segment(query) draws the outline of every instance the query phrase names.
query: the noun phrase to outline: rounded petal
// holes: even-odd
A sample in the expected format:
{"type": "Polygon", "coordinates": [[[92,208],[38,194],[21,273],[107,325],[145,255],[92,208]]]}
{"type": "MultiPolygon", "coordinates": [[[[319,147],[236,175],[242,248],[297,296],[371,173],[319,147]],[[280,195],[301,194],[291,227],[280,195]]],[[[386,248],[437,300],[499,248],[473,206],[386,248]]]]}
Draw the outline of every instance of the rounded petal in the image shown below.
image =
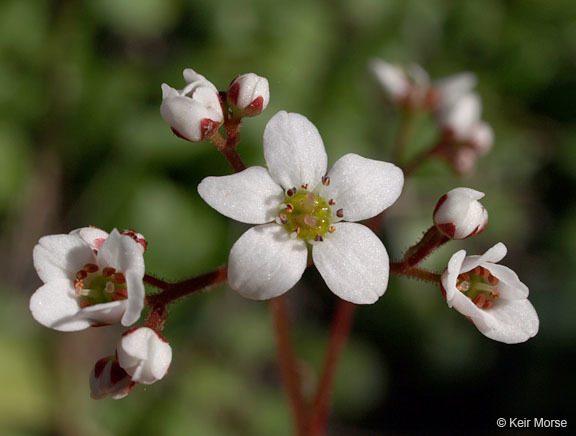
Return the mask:
{"type": "Polygon", "coordinates": [[[212,207],[222,214],[237,221],[250,224],[262,224],[271,222],[278,214],[278,209],[284,198],[284,191],[271,177],[266,169],[262,167],[250,167],[238,173],[227,176],[205,178],[198,186],[198,191],[201,197],[212,207]]]}
{"type": "Polygon", "coordinates": [[[31,297],[29,307],[33,316],[40,324],[53,329],[61,331],[75,331],[82,330],[91,326],[91,322],[78,316],[80,309],[78,302],[74,294],[73,284],[70,280],[62,279],[53,280],[39,288],[31,297]]]}
{"type": "Polygon", "coordinates": [[[404,178],[402,170],[396,166],[390,163],[369,159],[351,153],[340,158],[329,172],[330,184],[322,189],[321,195],[327,199],[334,199],[336,209],[343,208],[344,220],[349,221],[358,221],[370,218],[378,214],[393,204],[401,194],[404,178]]]}
{"type": "Polygon", "coordinates": [[[459,273],[462,273],[470,271],[480,265],[485,266],[484,264],[488,262],[492,263],[496,263],[503,259],[506,256],[507,250],[506,246],[503,243],[499,242],[492,247],[488,250],[481,256],[475,255],[466,257],[461,266],[461,269],[459,273]]]}
{"type": "Polygon", "coordinates": [[[302,185],[308,184],[310,188],[314,188],[325,174],[327,167],[327,156],[322,139],[316,127],[303,115],[281,111],[272,117],[267,124],[264,133],[263,143],[265,159],[272,178],[286,190],[294,187],[298,188],[302,185]]]}
{"type": "Polygon", "coordinates": [[[145,272],[145,268],[142,250],[140,245],[133,239],[129,236],[120,234],[115,228],[110,234],[106,241],[102,245],[97,257],[98,265],[103,268],[106,267],[112,267],[126,274],[131,271],[142,279],[145,272]]]}
{"type": "Polygon", "coordinates": [[[202,120],[211,120],[214,125],[218,125],[222,120],[222,116],[216,111],[212,111],[208,109],[199,101],[183,96],[166,97],[162,101],[160,109],[161,115],[164,120],[183,137],[190,141],[195,142],[202,141],[205,137],[205,125],[202,120]]]}
{"type": "Polygon", "coordinates": [[[526,299],[519,300],[502,300],[490,310],[484,310],[478,309],[476,313],[470,317],[472,321],[481,333],[491,339],[508,344],[521,343],[536,335],[539,329],[539,318],[532,304],[526,299]]]}
{"type": "Polygon", "coordinates": [[[139,318],[144,307],[145,293],[145,287],[141,276],[131,271],[130,271],[125,274],[128,297],[125,310],[121,320],[122,325],[129,326],[135,323],[139,318]]]}
{"type": "Polygon", "coordinates": [[[499,280],[498,287],[500,294],[500,298],[510,300],[527,298],[529,294],[529,288],[522,282],[514,271],[507,267],[499,264],[485,263],[482,266],[489,270],[491,274],[499,280]]]}
{"type": "Polygon", "coordinates": [[[369,66],[372,72],[386,93],[394,100],[399,100],[407,95],[411,86],[408,78],[405,72],[399,67],[379,59],[374,59],[370,61],[369,66]]]}
{"type": "Polygon", "coordinates": [[[292,288],[302,276],[307,264],[307,253],[306,243],[299,239],[291,239],[289,233],[281,226],[275,223],[271,223],[254,227],[245,232],[236,242],[230,251],[228,271],[229,285],[244,297],[257,300],[263,300],[277,297],[292,288]]]}
{"type": "Polygon", "coordinates": [[[480,120],[481,108],[481,102],[479,96],[474,93],[469,93],[460,97],[451,107],[440,115],[441,123],[447,128],[451,129],[458,140],[465,141],[471,132],[474,125],[480,120]]]}
{"type": "Polygon", "coordinates": [[[335,231],[325,236],[324,241],[314,245],[312,251],[314,263],[328,286],[338,297],[356,304],[372,304],[386,291],[389,274],[389,260],[387,252],[381,241],[370,229],[363,225],[354,223],[339,223],[334,225],[335,231]]]}
{"type": "Polygon", "coordinates": [[[91,263],[95,263],[95,256],[92,250],[88,244],[78,236],[74,235],[59,234],[57,235],[51,235],[42,237],[34,248],[33,253],[34,266],[41,280],[45,283],[52,280],[66,279],[73,278],[76,272],[82,269],[84,265],[91,263]]]}
{"type": "Polygon", "coordinates": [[[169,344],[152,329],[145,327],[140,327],[126,333],[122,338],[117,348],[117,353],[119,364],[131,377],[133,381],[144,384],[151,384],[164,377],[168,370],[172,359],[172,350],[169,344]]]}
{"type": "Polygon", "coordinates": [[[449,106],[455,103],[459,98],[468,93],[476,86],[477,80],[475,74],[470,72],[464,72],[449,76],[434,83],[434,87],[438,92],[440,101],[438,102],[443,109],[449,108],[449,106]]]}
{"type": "Polygon", "coordinates": [[[111,325],[119,322],[125,313],[128,304],[128,300],[121,300],[117,301],[113,301],[108,303],[98,304],[81,309],[77,316],[79,318],[89,321],[91,325],[111,325]]]}
{"type": "Polygon", "coordinates": [[[447,268],[442,275],[441,280],[442,286],[446,294],[447,303],[449,307],[453,307],[455,298],[459,298],[458,295],[461,295],[468,300],[456,287],[458,277],[461,272],[462,265],[466,257],[466,250],[460,250],[453,255],[450,259],[447,268]]]}
{"type": "Polygon", "coordinates": [[[108,232],[93,226],[85,227],[74,230],[69,233],[71,235],[77,236],[84,240],[87,244],[88,243],[93,250],[99,250],[101,246],[108,236],[108,232]]]}

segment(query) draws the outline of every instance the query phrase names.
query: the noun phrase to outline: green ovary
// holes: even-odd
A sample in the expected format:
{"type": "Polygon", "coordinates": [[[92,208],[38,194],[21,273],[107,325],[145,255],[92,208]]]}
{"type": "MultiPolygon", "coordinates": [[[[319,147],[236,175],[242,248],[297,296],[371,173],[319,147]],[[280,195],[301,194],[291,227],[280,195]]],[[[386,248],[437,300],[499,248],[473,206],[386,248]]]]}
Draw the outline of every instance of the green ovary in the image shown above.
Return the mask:
{"type": "Polygon", "coordinates": [[[110,277],[99,275],[90,280],[84,287],[84,291],[82,296],[86,304],[91,306],[93,305],[111,302],[122,298],[118,298],[118,291],[123,291],[118,288],[123,287],[125,292],[126,284],[117,284],[112,281],[110,277]]]}
{"type": "Polygon", "coordinates": [[[285,222],[284,227],[290,232],[297,232],[297,237],[304,240],[313,240],[318,236],[323,237],[330,227],[331,210],[328,202],[320,196],[311,192],[304,190],[299,190],[295,195],[286,197],[285,202],[289,206],[280,215],[281,219],[285,222]]]}

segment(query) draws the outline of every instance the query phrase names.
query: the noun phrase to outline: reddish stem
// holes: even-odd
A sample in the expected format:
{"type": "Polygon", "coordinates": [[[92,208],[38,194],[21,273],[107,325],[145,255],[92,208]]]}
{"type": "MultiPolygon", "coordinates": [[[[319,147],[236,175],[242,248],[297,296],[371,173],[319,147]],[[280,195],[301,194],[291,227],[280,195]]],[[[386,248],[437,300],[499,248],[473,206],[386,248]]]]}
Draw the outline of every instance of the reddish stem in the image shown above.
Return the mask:
{"type": "Polygon", "coordinates": [[[330,403],[333,390],[333,385],[339,360],[347,341],[352,324],[353,317],[356,309],[356,305],[347,301],[339,299],[332,325],[328,348],[321,379],[316,392],[310,420],[310,436],[321,436],[326,434],[330,403]]]}
{"type": "Polygon", "coordinates": [[[406,251],[402,264],[406,270],[415,266],[427,257],[434,251],[450,240],[450,239],[439,231],[436,226],[432,226],[424,235],[420,241],[406,251]]]}
{"type": "Polygon", "coordinates": [[[274,323],[277,347],[277,360],[283,385],[290,403],[296,434],[300,436],[306,436],[305,405],[301,390],[300,376],[297,369],[294,351],[292,346],[291,329],[291,325],[285,298],[286,296],[282,295],[269,301],[269,305],[274,323]]]}
{"type": "Polygon", "coordinates": [[[411,267],[407,269],[403,262],[398,263],[390,263],[390,274],[403,275],[409,277],[418,279],[432,283],[439,284],[441,283],[441,275],[421,268],[411,267]]]}

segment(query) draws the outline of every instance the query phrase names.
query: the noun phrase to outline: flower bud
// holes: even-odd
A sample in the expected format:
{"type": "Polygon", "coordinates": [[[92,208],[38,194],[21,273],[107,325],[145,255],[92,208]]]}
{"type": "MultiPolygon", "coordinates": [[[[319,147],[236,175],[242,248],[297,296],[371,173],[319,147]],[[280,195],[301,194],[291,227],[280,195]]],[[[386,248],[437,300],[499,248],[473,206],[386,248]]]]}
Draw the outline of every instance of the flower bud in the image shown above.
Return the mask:
{"type": "Polygon", "coordinates": [[[489,124],[481,121],[474,125],[470,132],[469,143],[470,147],[474,149],[478,155],[482,155],[487,153],[491,148],[493,144],[494,139],[494,135],[493,130],[489,124]]]}
{"type": "Polygon", "coordinates": [[[120,232],[121,235],[125,235],[130,237],[140,245],[143,255],[146,251],[148,243],[143,235],[133,230],[129,229],[124,230],[120,232]]]}
{"type": "Polygon", "coordinates": [[[109,396],[114,399],[120,399],[126,396],[131,392],[135,385],[131,378],[119,364],[117,360],[112,356],[100,360],[95,364],[90,377],[90,383],[91,397],[94,399],[102,399],[109,396]]]}
{"type": "Polygon", "coordinates": [[[145,327],[140,327],[128,331],[123,336],[117,347],[117,353],[119,364],[131,377],[134,382],[145,384],[151,384],[164,377],[168,371],[171,362],[172,354],[172,350],[170,346],[164,338],[152,329],[145,327]]]}
{"type": "Polygon", "coordinates": [[[183,74],[187,84],[183,90],[176,90],[166,84],[162,84],[163,99],[160,110],[162,117],[170,126],[176,135],[191,142],[200,142],[212,136],[223,121],[223,113],[218,91],[215,86],[204,77],[190,69],[186,69],[183,74]]]}
{"type": "Polygon", "coordinates": [[[233,108],[234,112],[241,117],[251,117],[260,114],[267,106],[270,98],[269,85],[268,80],[253,73],[247,73],[236,77],[232,82],[227,92],[227,100],[229,105],[233,108]]]}
{"type": "Polygon", "coordinates": [[[460,187],[452,190],[440,198],[435,208],[433,215],[433,219],[436,226],[442,233],[452,239],[464,239],[474,235],[483,231],[487,223],[488,215],[486,209],[478,202],[485,194],[472,189],[460,187]]]}

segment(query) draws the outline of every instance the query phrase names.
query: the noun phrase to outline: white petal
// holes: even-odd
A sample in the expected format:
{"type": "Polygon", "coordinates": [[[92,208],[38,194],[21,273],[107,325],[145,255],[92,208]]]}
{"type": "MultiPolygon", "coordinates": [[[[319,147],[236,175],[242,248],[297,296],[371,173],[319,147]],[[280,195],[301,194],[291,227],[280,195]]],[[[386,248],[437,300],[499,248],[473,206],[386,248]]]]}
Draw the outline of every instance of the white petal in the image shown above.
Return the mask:
{"type": "Polygon", "coordinates": [[[42,237],[34,248],[33,253],[34,265],[39,276],[42,281],[47,282],[52,280],[72,278],[76,272],[82,269],[85,264],[90,263],[95,263],[95,256],[89,245],[78,236],[72,235],[59,234],[42,237]]]}
{"type": "Polygon", "coordinates": [[[369,159],[351,153],[340,158],[329,172],[330,184],[321,190],[321,195],[327,199],[335,199],[335,209],[343,208],[344,220],[349,221],[358,221],[370,218],[378,214],[393,204],[401,193],[404,181],[403,173],[401,169],[390,163],[369,159]]]}
{"type": "Polygon", "coordinates": [[[477,81],[475,73],[465,72],[452,75],[435,82],[434,87],[439,94],[440,104],[444,109],[455,103],[459,98],[468,93],[475,87],[477,81]]]}
{"type": "Polygon", "coordinates": [[[98,304],[81,309],[77,317],[89,321],[93,325],[110,325],[118,323],[122,318],[126,310],[128,302],[127,300],[121,300],[117,301],[113,301],[108,303],[98,304]]]}
{"type": "Polygon", "coordinates": [[[115,228],[102,246],[97,257],[98,265],[102,268],[111,267],[122,272],[126,275],[129,271],[141,278],[143,278],[145,270],[143,255],[140,245],[130,237],[126,235],[121,235],[115,228]]]}
{"type": "Polygon", "coordinates": [[[509,344],[519,343],[523,342],[536,335],[539,329],[539,321],[537,313],[531,303],[526,299],[519,300],[498,300],[497,304],[492,308],[488,310],[478,310],[475,316],[470,316],[473,322],[481,333],[491,339],[509,344]]]}
{"type": "Polygon", "coordinates": [[[269,299],[281,295],[293,287],[301,277],[306,267],[307,261],[307,253],[306,243],[299,239],[291,239],[288,232],[280,225],[273,223],[254,227],[245,232],[236,242],[230,252],[228,272],[229,284],[231,288],[237,291],[244,297],[257,300],[269,299]]]}
{"type": "Polygon", "coordinates": [[[474,125],[480,120],[481,108],[480,98],[475,93],[469,93],[460,98],[443,114],[441,114],[441,121],[444,126],[452,130],[458,140],[465,141],[469,136],[472,133],[474,125]]]}
{"type": "Polygon", "coordinates": [[[139,318],[144,307],[145,293],[145,289],[143,281],[143,277],[131,271],[129,271],[125,274],[128,298],[126,302],[126,308],[121,320],[122,325],[129,326],[135,323],[139,318]]]}
{"type": "Polygon", "coordinates": [[[395,100],[405,97],[408,93],[410,86],[409,81],[404,71],[399,67],[379,59],[373,59],[369,65],[374,75],[389,96],[395,100]]]}
{"type": "Polygon", "coordinates": [[[454,300],[458,294],[462,295],[461,293],[456,287],[458,277],[461,272],[462,264],[466,256],[465,250],[461,250],[457,252],[450,258],[447,269],[443,273],[441,278],[442,286],[446,293],[446,299],[449,307],[453,307],[454,300]]]}
{"type": "Polygon", "coordinates": [[[250,224],[263,224],[273,221],[279,212],[279,206],[284,198],[284,191],[271,177],[266,169],[262,167],[250,167],[238,173],[227,176],[205,178],[198,187],[199,194],[208,204],[222,214],[237,221],[250,224]]]}
{"type": "Polygon", "coordinates": [[[133,381],[145,384],[150,384],[164,377],[169,368],[172,357],[172,350],[169,344],[154,331],[151,328],[141,327],[126,333],[122,338],[117,348],[117,355],[120,366],[131,376],[133,381]]]}
{"type": "Polygon", "coordinates": [[[161,115],[164,120],[181,135],[190,141],[197,142],[203,140],[203,134],[201,122],[204,118],[219,122],[222,120],[211,118],[213,115],[203,104],[188,97],[176,96],[178,97],[163,98],[160,109],[161,115]]]}
{"type": "Polygon", "coordinates": [[[324,241],[314,245],[312,251],[314,263],[328,286],[338,297],[356,304],[371,304],[384,294],[387,287],[389,272],[389,259],[386,249],[378,237],[364,225],[353,223],[337,223],[334,232],[325,236],[324,241]]]}
{"type": "Polygon", "coordinates": [[[302,185],[308,184],[312,190],[325,174],[327,166],[327,156],[322,139],[316,127],[303,115],[281,111],[272,117],[266,126],[263,139],[264,155],[272,178],[285,189],[298,188],[302,185]]]}
{"type": "Polygon", "coordinates": [[[91,322],[85,319],[79,318],[78,314],[80,310],[78,302],[74,294],[74,289],[71,281],[63,279],[53,280],[39,288],[31,297],[29,306],[33,316],[38,322],[47,327],[61,331],[75,331],[82,330],[91,326],[91,322]]]}
{"type": "Polygon", "coordinates": [[[482,264],[482,266],[489,270],[492,275],[499,279],[499,282],[497,288],[500,293],[500,298],[509,300],[518,299],[524,299],[528,297],[529,293],[529,289],[525,284],[521,282],[516,273],[508,267],[501,265],[487,262],[482,264]]]}
{"type": "Polygon", "coordinates": [[[183,76],[185,80],[188,84],[195,82],[201,82],[203,86],[207,86],[211,88],[214,92],[218,93],[217,88],[210,81],[206,79],[206,77],[196,72],[192,69],[188,68],[183,71],[183,76]]]}
{"type": "Polygon", "coordinates": [[[506,247],[503,243],[499,242],[492,247],[488,250],[481,256],[474,255],[466,257],[462,264],[460,273],[462,273],[470,271],[478,266],[485,264],[487,262],[496,263],[503,259],[506,255],[507,251],[506,247]]]}
{"type": "Polygon", "coordinates": [[[71,231],[69,234],[80,237],[82,239],[87,243],[88,243],[93,250],[99,250],[101,246],[108,236],[107,232],[99,228],[90,226],[91,227],[85,227],[71,231]]]}

